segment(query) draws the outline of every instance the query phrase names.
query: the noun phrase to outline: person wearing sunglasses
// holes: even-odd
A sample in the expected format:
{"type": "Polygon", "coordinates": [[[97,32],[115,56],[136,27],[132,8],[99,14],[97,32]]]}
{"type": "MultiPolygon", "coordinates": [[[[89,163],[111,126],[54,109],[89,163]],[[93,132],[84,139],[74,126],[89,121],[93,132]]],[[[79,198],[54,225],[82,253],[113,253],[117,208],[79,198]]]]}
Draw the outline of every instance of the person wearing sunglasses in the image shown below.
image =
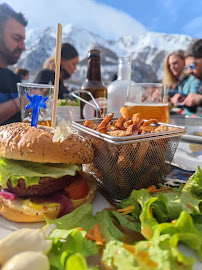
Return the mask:
{"type": "MultiPolygon", "coordinates": [[[[196,78],[202,83],[202,45],[202,39],[200,39],[190,45],[186,52],[185,67],[188,73],[192,75],[196,78]]],[[[191,93],[186,97],[182,103],[183,107],[184,106],[195,108],[196,113],[197,112],[201,112],[202,108],[202,84],[201,84],[200,88],[199,88],[197,93],[191,93]]]]}
{"type": "Polygon", "coordinates": [[[200,81],[194,78],[196,77],[192,76],[189,76],[184,68],[185,66],[185,60],[184,53],[186,53],[182,50],[172,51],[165,59],[164,62],[164,72],[163,83],[167,85],[168,89],[168,95],[170,98],[171,102],[175,105],[176,105],[180,102],[182,102],[187,95],[191,92],[197,93],[198,89],[200,86],[200,81]]]}
{"type": "Polygon", "coordinates": [[[195,78],[195,85],[191,84],[189,86],[190,90],[186,92],[183,93],[179,91],[172,99],[171,97],[171,102],[175,105],[180,104],[184,109],[184,114],[192,114],[196,113],[198,103],[195,99],[199,100],[200,99],[200,95],[199,94],[201,90],[200,90],[202,86],[202,52],[202,50],[200,55],[199,51],[200,53],[200,45],[202,49],[202,42],[199,40],[193,44],[190,45],[185,53],[185,64],[184,71],[190,76],[187,78],[195,78]]]}
{"type": "Polygon", "coordinates": [[[25,48],[25,42],[24,44],[25,36],[25,28],[27,24],[27,21],[22,13],[17,13],[7,4],[3,2],[0,6],[0,125],[15,122],[21,121],[20,104],[18,96],[17,88],[16,83],[21,81],[20,77],[8,68],[8,66],[16,64],[25,48]]]}

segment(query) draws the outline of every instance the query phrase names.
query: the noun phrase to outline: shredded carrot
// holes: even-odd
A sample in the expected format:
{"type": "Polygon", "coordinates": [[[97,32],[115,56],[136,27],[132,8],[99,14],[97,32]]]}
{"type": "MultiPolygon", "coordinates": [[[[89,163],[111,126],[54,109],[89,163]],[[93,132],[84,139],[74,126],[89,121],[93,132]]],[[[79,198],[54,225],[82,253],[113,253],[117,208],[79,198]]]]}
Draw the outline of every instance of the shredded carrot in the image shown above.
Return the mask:
{"type": "Polygon", "coordinates": [[[94,235],[94,229],[91,229],[90,227],[89,231],[91,235],[94,235]]]}
{"type": "Polygon", "coordinates": [[[86,233],[86,238],[96,242],[98,246],[99,245],[103,245],[103,244],[106,240],[103,238],[102,237],[99,225],[100,224],[96,223],[93,229],[89,229],[89,232],[86,233]]]}
{"type": "Polygon", "coordinates": [[[135,207],[136,206],[130,206],[120,209],[118,209],[117,212],[122,213],[120,214],[125,215],[131,213],[132,211],[135,207]]]}
{"type": "Polygon", "coordinates": [[[98,242],[102,242],[102,238],[100,230],[99,225],[97,222],[94,227],[94,236],[96,241],[98,242]]]}
{"type": "Polygon", "coordinates": [[[132,212],[130,211],[132,210],[127,210],[129,211],[126,211],[120,214],[125,215],[126,215],[132,212]]]}
{"type": "Polygon", "coordinates": [[[173,224],[174,224],[178,221],[175,219],[170,222],[173,224]]]}
{"type": "Polygon", "coordinates": [[[160,191],[165,191],[169,189],[171,187],[169,186],[162,188],[158,189],[153,185],[150,186],[150,187],[146,189],[149,193],[159,192],[160,191]]]}
{"type": "Polygon", "coordinates": [[[86,238],[90,240],[94,240],[94,236],[87,232],[86,234],[86,238]]]}
{"type": "Polygon", "coordinates": [[[153,185],[152,185],[146,189],[148,192],[151,192],[157,188],[153,185]]]}
{"type": "Polygon", "coordinates": [[[83,229],[79,227],[80,228],[76,228],[80,231],[83,231],[83,229]]]}

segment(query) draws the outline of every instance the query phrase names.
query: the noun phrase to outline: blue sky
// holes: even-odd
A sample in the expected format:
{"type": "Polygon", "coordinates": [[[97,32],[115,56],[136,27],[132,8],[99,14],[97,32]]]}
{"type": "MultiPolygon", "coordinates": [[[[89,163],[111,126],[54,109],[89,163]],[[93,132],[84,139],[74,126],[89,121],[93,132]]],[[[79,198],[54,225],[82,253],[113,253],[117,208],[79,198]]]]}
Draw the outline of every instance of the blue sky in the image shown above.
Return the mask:
{"type": "Polygon", "coordinates": [[[99,34],[106,38],[116,38],[123,35],[134,34],[142,31],[145,26],[147,31],[168,33],[171,34],[184,34],[199,38],[202,38],[202,0],[36,0],[32,1],[24,0],[8,0],[7,2],[17,11],[23,12],[29,20],[28,28],[44,28],[48,26],[56,27],[57,23],[59,22],[65,25],[70,23],[80,25],[91,31],[99,34]]]}
{"type": "Polygon", "coordinates": [[[202,0],[98,0],[95,2],[103,3],[124,11],[143,24],[148,30],[158,32],[163,32],[171,34],[175,33],[186,34],[197,37],[202,37],[202,0]]]}

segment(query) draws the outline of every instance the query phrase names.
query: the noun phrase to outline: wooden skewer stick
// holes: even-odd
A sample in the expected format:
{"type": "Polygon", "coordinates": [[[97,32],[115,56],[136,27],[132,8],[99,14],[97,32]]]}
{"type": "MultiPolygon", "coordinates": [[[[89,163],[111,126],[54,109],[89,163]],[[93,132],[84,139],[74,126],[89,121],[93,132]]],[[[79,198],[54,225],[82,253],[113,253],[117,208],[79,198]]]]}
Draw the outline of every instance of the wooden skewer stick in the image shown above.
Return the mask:
{"type": "Polygon", "coordinates": [[[58,97],[59,87],[60,69],[61,55],[62,37],[62,25],[59,23],[58,22],[57,29],[57,35],[56,44],[55,61],[55,75],[54,92],[54,99],[52,115],[52,123],[51,125],[54,129],[56,125],[56,121],[57,105],[58,97]]]}

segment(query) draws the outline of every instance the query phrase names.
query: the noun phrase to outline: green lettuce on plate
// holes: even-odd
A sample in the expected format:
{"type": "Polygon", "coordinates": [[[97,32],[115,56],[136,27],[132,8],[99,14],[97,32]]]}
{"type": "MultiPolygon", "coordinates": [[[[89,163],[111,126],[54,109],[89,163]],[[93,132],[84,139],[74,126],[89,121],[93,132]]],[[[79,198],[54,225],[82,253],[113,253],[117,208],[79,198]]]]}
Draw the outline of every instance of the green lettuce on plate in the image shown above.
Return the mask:
{"type": "Polygon", "coordinates": [[[76,172],[77,171],[81,170],[81,166],[80,165],[68,164],[60,164],[44,163],[40,163],[25,161],[18,160],[8,159],[1,157],[0,158],[0,184],[3,188],[7,188],[7,182],[9,178],[12,182],[13,187],[14,187],[18,184],[18,180],[19,178],[23,178],[25,180],[26,186],[35,185],[39,184],[40,177],[50,177],[57,178],[61,177],[65,175],[69,175],[74,176],[76,172]]]}
{"type": "MultiPolygon", "coordinates": [[[[86,203],[80,206],[70,213],[60,218],[53,220],[45,219],[48,225],[52,224],[56,224],[57,229],[68,230],[81,227],[83,230],[87,231],[93,228],[96,223],[98,223],[103,237],[108,241],[116,239],[120,239],[124,237],[124,232],[123,234],[114,223],[115,220],[121,225],[137,232],[140,232],[140,224],[136,220],[132,218],[128,219],[129,217],[123,216],[119,213],[115,213],[110,211],[104,210],[100,212],[97,212],[95,216],[93,214],[93,208],[91,204],[86,203]]],[[[50,236],[52,237],[52,233],[50,236]]]]}
{"type": "Polygon", "coordinates": [[[156,226],[154,232],[153,237],[147,241],[140,241],[133,245],[128,245],[122,242],[115,240],[108,242],[104,250],[103,260],[114,269],[120,270],[127,269],[153,269],[157,270],[172,269],[178,270],[179,269],[192,269],[195,259],[184,255],[178,250],[178,243],[180,242],[185,244],[198,253],[199,257],[201,257],[201,244],[202,244],[200,236],[198,232],[195,228],[191,217],[188,213],[182,212],[178,220],[174,223],[163,223],[156,226]]]}
{"type": "Polygon", "coordinates": [[[200,261],[202,261],[202,172],[199,167],[194,175],[183,185],[178,188],[171,188],[161,191],[156,191],[152,193],[145,189],[137,190],[133,190],[129,198],[122,201],[117,207],[118,212],[104,210],[93,215],[93,210],[91,204],[84,204],[67,215],[55,220],[47,220],[47,224],[56,224],[56,229],[49,235],[53,240],[53,246],[49,256],[52,267],[51,269],[77,269],[79,270],[98,269],[98,265],[88,266],[88,258],[91,256],[97,256],[102,249],[103,255],[101,259],[103,265],[107,266],[106,269],[112,269],[123,270],[127,269],[142,270],[149,270],[153,269],[158,270],[179,270],[177,269],[189,270],[193,269],[195,259],[182,253],[179,248],[181,244],[186,246],[193,250],[197,254],[200,261]],[[106,241],[100,248],[94,241],[85,238],[86,234],[96,223],[98,223],[102,236],[106,241]],[[129,242],[126,242],[125,232],[128,230],[137,233],[140,231],[145,240],[129,242]],[[77,229],[81,227],[82,231],[77,229]]]}
{"type": "Polygon", "coordinates": [[[87,263],[85,258],[95,254],[98,254],[99,250],[99,246],[95,242],[91,241],[86,238],[86,231],[76,229],[68,230],[55,229],[50,236],[53,240],[52,248],[48,255],[50,264],[52,269],[59,270],[76,269],[87,270],[87,263]],[[63,238],[63,241],[59,240],[63,238]]]}

